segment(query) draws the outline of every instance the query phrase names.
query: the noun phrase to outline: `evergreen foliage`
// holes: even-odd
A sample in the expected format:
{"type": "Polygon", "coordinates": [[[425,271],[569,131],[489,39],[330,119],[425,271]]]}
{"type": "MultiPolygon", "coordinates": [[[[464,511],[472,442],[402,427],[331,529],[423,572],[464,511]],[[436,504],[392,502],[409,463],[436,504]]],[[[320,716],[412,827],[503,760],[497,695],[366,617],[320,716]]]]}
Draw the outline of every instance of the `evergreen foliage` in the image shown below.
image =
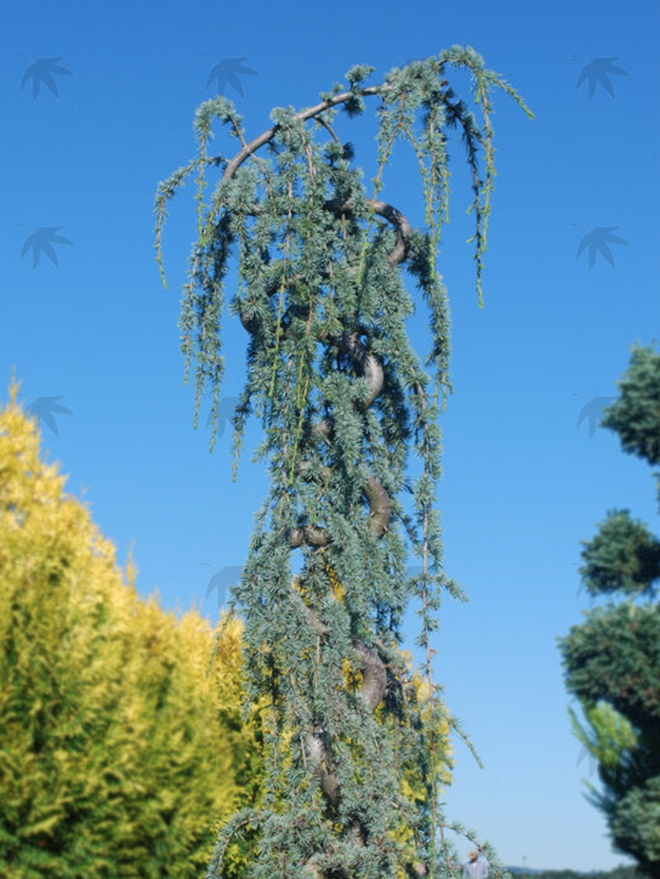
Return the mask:
{"type": "MultiPolygon", "coordinates": [[[[591,801],[605,813],[615,850],[634,856],[644,874],[660,878],[660,605],[655,600],[660,574],[660,542],[642,522],[632,520],[628,511],[611,511],[591,541],[583,541],[583,567],[579,570],[589,592],[594,596],[621,593],[628,600],[587,611],[584,623],[574,627],[560,642],[568,690],[579,699],[587,721],[583,727],[572,712],[573,730],[598,762],[602,792],[588,784],[591,801]]],[[[620,395],[607,411],[603,424],[619,434],[623,449],[656,465],[660,459],[660,352],[638,346],[633,349],[630,366],[619,385],[620,395]]]]}
{"type": "MultiPolygon", "coordinates": [[[[230,101],[221,96],[201,104],[194,120],[200,155],[160,185],[156,199],[158,260],[166,205],[189,175],[197,176],[198,228],[180,322],[186,365],[195,360],[196,405],[208,390],[215,420],[224,365],[221,338],[225,278],[235,254],[240,280],[229,309],[249,334],[247,379],[234,419],[237,455],[249,415],[260,417],[266,437],[256,456],[269,462],[272,488],[261,510],[235,602],[244,612],[248,699],[265,699],[265,790],[261,807],[241,811],[222,828],[208,876],[224,876],[225,850],[233,838],[249,838],[256,849],[247,874],[252,879],[392,879],[405,876],[433,877],[454,869],[439,809],[438,780],[446,759],[446,743],[437,731],[456,722],[445,714],[432,671],[432,633],[437,630],[441,591],[462,598],[458,585],[444,574],[435,489],[441,474],[441,434],[436,420],[449,392],[449,306],[435,258],[442,227],[448,216],[450,133],[458,130],[472,178],[476,274],[480,302],[482,265],[494,178],[491,91],[502,88],[528,112],[514,90],[471,49],[454,48],[389,73],[379,86],[363,85],[374,69],[359,64],[309,109],[275,108],[272,127],[248,143],[240,116],[230,101]],[[400,210],[380,199],[384,170],[398,141],[408,141],[419,162],[428,231],[412,230],[400,210]],[[370,196],[353,161],[353,146],[342,142],[333,126],[339,108],[349,117],[362,113],[371,98],[378,100],[378,169],[370,196]],[[412,599],[418,608],[425,688],[417,691],[398,651],[404,610],[412,599]],[[433,344],[423,363],[409,341],[406,324],[417,304],[403,285],[406,268],[428,309],[433,344]],[[448,79],[456,68],[471,74],[480,123],[466,101],[455,95],[448,79]],[[216,121],[241,143],[234,158],[208,154],[216,121]],[[417,766],[426,791],[417,797],[403,783],[411,766],[417,766]],[[421,575],[405,577],[407,552],[420,559],[421,575]],[[217,167],[223,174],[207,201],[207,173],[217,167]],[[420,461],[420,475],[413,480],[407,467],[411,451],[420,461]],[[295,587],[292,554],[300,554],[302,573],[295,587]]],[[[496,874],[499,869],[492,849],[482,844],[496,874]]]]}
{"type": "MultiPolygon", "coordinates": [[[[209,672],[214,636],[211,626],[194,611],[179,618],[162,610],[155,598],[145,601],[136,596],[132,564],[124,577],[115,562],[115,550],[93,524],[86,508],[63,492],[65,478],[39,458],[39,430],[16,405],[17,385],[11,386],[11,402],[0,414],[0,875],[5,879],[194,879],[210,857],[218,822],[249,800],[248,771],[253,774],[259,759],[256,737],[243,727],[240,711],[241,667],[239,627],[227,625],[209,672]]],[[[240,865],[240,852],[234,849],[227,875],[233,876],[240,865]]]]}

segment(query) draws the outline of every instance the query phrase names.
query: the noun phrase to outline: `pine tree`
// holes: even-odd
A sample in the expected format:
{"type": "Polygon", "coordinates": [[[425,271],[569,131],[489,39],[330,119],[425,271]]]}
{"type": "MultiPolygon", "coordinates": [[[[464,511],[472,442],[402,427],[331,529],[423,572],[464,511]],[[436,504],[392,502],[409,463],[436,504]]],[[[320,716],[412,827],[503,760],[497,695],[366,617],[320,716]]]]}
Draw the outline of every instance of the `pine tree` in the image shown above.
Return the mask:
{"type": "Polygon", "coordinates": [[[514,90],[471,49],[456,47],[389,73],[379,86],[364,85],[374,68],[358,65],[309,109],[275,108],[270,129],[248,142],[239,113],[223,96],[202,103],[194,119],[200,154],[160,185],[156,199],[158,260],[167,202],[191,174],[197,177],[198,229],[180,323],[187,366],[195,358],[196,416],[202,396],[209,390],[215,420],[224,368],[221,346],[224,283],[235,253],[240,281],[229,309],[249,334],[246,383],[234,417],[237,455],[249,415],[259,416],[266,436],[256,458],[268,460],[272,488],[260,511],[235,603],[243,609],[249,700],[265,699],[266,789],[261,807],[240,812],[222,829],[208,876],[222,876],[226,846],[237,836],[251,839],[256,853],[247,875],[272,879],[393,879],[400,876],[434,877],[454,868],[438,803],[438,776],[446,754],[437,730],[446,722],[431,665],[441,590],[461,598],[459,586],[444,574],[435,487],[441,473],[439,415],[449,392],[449,307],[435,258],[442,227],[448,217],[450,132],[458,130],[472,178],[476,274],[480,304],[482,265],[494,178],[491,91],[502,88],[532,116],[514,90]],[[418,159],[426,208],[426,231],[412,229],[402,211],[380,199],[385,168],[398,141],[408,141],[418,159]],[[354,150],[333,128],[338,109],[358,116],[372,98],[378,100],[378,169],[370,195],[352,162],[354,150]],[[398,651],[404,610],[412,599],[418,606],[426,688],[422,699],[398,651]],[[411,345],[405,325],[416,305],[402,282],[407,268],[429,310],[432,345],[424,364],[411,345]],[[242,146],[233,158],[209,153],[214,122],[228,127],[242,146]],[[470,73],[481,124],[448,82],[454,70],[470,73]],[[426,789],[424,797],[407,796],[402,781],[412,762],[419,767],[426,789]],[[209,170],[223,171],[209,201],[204,196],[209,170]],[[408,550],[420,560],[420,576],[405,576],[408,550]],[[407,467],[410,452],[420,459],[419,475],[413,480],[407,467]],[[296,589],[291,562],[297,553],[303,569],[296,589]]]}
{"type": "MultiPolygon", "coordinates": [[[[660,541],[642,521],[632,519],[628,510],[611,510],[591,541],[583,541],[581,576],[591,596],[622,594],[626,600],[618,604],[610,603],[586,613],[584,623],[574,627],[560,642],[568,689],[579,700],[587,720],[582,726],[573,712],[573,729],[597,762],[602,792],[588,784],[590,801],[604,812],[615,849],[634,857],[645,874],[660,878],[660,604],[655,601],[660,575],[660,541]]],[[[624,450],[648,461],[652,465],[660,464],[660,353],[637,345],[632,352],[630,367],[619,384],[620,395],[606,412],[602,425],[618,433],[624,450]]]]}

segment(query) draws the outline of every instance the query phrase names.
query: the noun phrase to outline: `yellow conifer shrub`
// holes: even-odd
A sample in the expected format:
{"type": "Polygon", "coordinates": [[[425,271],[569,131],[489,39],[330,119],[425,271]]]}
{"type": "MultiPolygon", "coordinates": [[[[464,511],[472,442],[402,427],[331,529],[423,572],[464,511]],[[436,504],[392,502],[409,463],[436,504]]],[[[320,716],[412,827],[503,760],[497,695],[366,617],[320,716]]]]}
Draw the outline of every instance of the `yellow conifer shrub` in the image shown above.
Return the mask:
{"type": "Polygon", "coordinates": [[[255,740],[240,718],[240,626],[236,621],[225,626],[215,654],[213,627],[192,610],[179,618],[161,609],[156,598],[141,600],[134,587],[135,572],[130,563],[124,576],[116,563],[114,546],[96,528],[86,507],[64,493],[65,478],[39,458],[39,432],[16,403],[17,385],[11,384],[9,405],[0,413],[0,875],[5,879],[150,879],[199,877],[208,861],[214,838],[213,827],[243,803],[246,773],[257,764],[255,740]]]}
{"type": "MultiPolygon", "coordinates": [[[[4,879],[193,879],[203,875],[217,831],[233,812],[245,805],[256,805],[263,796],[263,764],[259,744],[266,705],[262,704],[247,723],[242,718],[242,627],[238,619],[225,620],[215,636],[210,624],[193,610],[179,618],[162,610],[156,598],[140,599],[134,585],[136,570],[130,562],[124,575],[117,565],[114,546],[102,536],[84,505],[64,493],[65,478],[39,457],[39,431],[16,404],[17,385],[10,386],[10,403],[0,414],[0,876],[4,879]]],[[[405,767],[402,793],[413,803],[424,804],[428,795],[423,772],[408,752],[411,729],[396,729],[397,755],[405,767]]],[[[250,841],[230,847],[222,875],[238,879],[247,864],[250,841]]],[[[439,784],[450,783],[448,729],[445,721],[437,728],[439,784]]],[[[412,672],[410,697],[424,705],[428,697],[420,677],[412,672]]],[[[415,846],[405,822],[395,836],[399,844],[415,846]]],[[[360,686],[360,671],[346,668],[346,686],[360,686]]],[[[343,587],[334,577],[336,599],[343,599],[343,587]]]]}

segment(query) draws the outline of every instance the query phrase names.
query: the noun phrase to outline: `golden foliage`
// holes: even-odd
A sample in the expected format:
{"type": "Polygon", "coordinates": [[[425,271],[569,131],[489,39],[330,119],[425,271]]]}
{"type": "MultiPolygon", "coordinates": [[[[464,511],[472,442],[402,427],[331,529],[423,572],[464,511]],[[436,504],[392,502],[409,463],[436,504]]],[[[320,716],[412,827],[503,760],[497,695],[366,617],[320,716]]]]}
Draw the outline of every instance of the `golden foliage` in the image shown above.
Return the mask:
{"type": "Polygon", "coordinates": [[[103,537],[82,503],[64,493],[65,478],[39,458],[39,431],[16,404],[17,384],[11,384],[9,405],[0,413],[0,807],[0,874],[8,879],[67,879],[77,877],[197,877],[208,861],[214,838],[213,823],[224,819],[243,802],[238,779],[254,756],[255,742],[242,726],[240,714],[240,624],[231,621],[225,628],[209,671],[214,641],[213,627],[194,610],[177,617],[161,608],[156,597],[143,601],[135,590],[135,567],[130,561],[124,577],[116,562],[114,545],[103,537]]]}

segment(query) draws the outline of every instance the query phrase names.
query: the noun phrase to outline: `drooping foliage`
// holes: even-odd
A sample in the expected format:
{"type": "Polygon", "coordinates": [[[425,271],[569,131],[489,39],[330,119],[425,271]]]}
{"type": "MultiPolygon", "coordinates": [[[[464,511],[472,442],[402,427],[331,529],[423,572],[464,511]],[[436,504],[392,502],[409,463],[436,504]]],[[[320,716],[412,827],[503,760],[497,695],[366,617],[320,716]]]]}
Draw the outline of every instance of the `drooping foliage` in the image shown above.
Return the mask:
{"type": "MultiPolygon", "coordinates": [[[[156,599],[141,600],[135,591],[133,566],[123,576],[115,561],[115,550],[92,523],[88,510],[63,491],[65,478],[39,458],[39,431],[17,406],[14,384],[10,403],[0,414],[0,875],[5,879],[163,879],[196,879],[210,857],[218,822],[250,800],[249,770],[261,759],[254,732],[241,720],[241,682],[240,629],[234,624],[226,626],[208,674],[215,639],[211,625],[192,610],[179,618],[162,610],[156,599]]],[[[242,852],[234,847],[226,875],[238,875],[242,852]]]]}
{"type": "MultiPolygon", "coordinates": [[[[635,858],[646,875],[660,877],[660,605],[655,599],[660,578],[660,541],[643,522],[633,520],[627,510],[612,510],[599,526],[595,537],[583,543],[581,576],[592,597],[621,593],[627,600],[617,605],[610,603],[587,612],[583,623],[574,627],[560,642],[568,690],[579,699],[587,722],[581,725],[573,712],[573,729],[597,762],[602,791],[589,784],[590,800],[605,813],[614,848],[635,858]]],[[[620,395],[607,411],[603,425],[619,433],[623,449],[656,465],[660,459],[658,441],[660,434],[660,354],[652,348],[634,347],[629,368],[619,384],[620,395]]]]}
{"type": "Polygon", "coordinates": [[[237,454],[249,415],[260,417],[265,436],[257,457],[268,460],[272,488],[261,510],[236,600],[244,615],[248,696],[253,702],[266,697],[270,720],[265,726],[266,776],[263,805],[234,816],[220,835],[208,876],[223,876],[225,848],[236,834],[250,835],[256,848],[250,878],[437,876],[453,860],[439,840],[443,824],[438,811],[438,773],[446,755],[437,731],[446,720],[432,671],[432,645],[442,589],[460,598],[460,589],[444,573],[435,488],[441,474],[439,414],[449,390],[449,312],[446,292],[436,268],[436,251],[448,210],[450,145],[457,130],[473,180],[474,245],[479,296],[494,173],[491,91],[500,87],[524,107],[514,90],[471,49],[453,48],[435,57],[391,71],[379,86],[363,84],[374,68],[356,66],[346,74],[347,88],[337,84],[307,110],[275,108],[272,127],[248,143],[240,116],[227,98],[205,101],[194,119],[200,155],[161,185],[156,198],[158,259],[166,204],[189,175],[197,174],[198,234],[182,305],[182,347],[188,364],[194,358],[198,403],[209,390],[215,417],[224,367],[220,341],[225,281],[235,255],[240,279],[229,309],[248,333],[247,379],[234,419],[237,454]],[[426,211],[426,231],[412,230],[401,210],[381,200],[385,169],[402,139],[411,146],[418,160],[426,211]],[[338,109],[358,115],[372,99],[378,102],[378,169],[370,194],[352,163],[354,149],[333,128],[338,109]],[[404,611],[411,599],[417,604],[426,683],[423,699],[411,690],[408,672],[397,651],[404,611]],[[418,304],[403,284],[406,268],[428,310],[432,344],[424,363],[412,347],[405,324],[418,304]],[[227,127],[241,145],[234,158],[209,154],[215,122],[227,127]],[[448,82],[453,70],[469,72],[479,120],[448,82]],[[419,767],[427,789],[423,798],[406,795],[402,780],[411,762],[419,767]],[[204,199],[208,173],[217,168],[223,172],[209,200],[204,199]],[[406,577],[408,552],[420,559],[421,575],[406,577]],[[301,589],[292,588],[294,555],[299,563],[301,589]],[[410,478],[409,453],[419,458],[419,476],[410,478]]]}

